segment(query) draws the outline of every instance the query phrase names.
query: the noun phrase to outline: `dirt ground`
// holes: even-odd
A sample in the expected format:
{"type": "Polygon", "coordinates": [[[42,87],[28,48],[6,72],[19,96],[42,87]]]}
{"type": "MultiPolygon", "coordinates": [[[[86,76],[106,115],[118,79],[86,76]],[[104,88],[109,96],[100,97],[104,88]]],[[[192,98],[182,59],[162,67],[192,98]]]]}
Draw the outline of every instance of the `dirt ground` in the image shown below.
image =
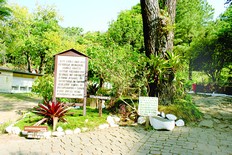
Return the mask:
{"type": "Polygon", "coordinates": [[[29,94],[28,96],[22,95],[23,96],[19,95],[15,96],[14,94],[0,94],[0,124],[3,123],[10,122],[14,122],[21,118],[23,113],[37,105],[38,105],[39,101],[41,101],[42,100],[37,97],[35,98],[30,96],[29,94]]]}

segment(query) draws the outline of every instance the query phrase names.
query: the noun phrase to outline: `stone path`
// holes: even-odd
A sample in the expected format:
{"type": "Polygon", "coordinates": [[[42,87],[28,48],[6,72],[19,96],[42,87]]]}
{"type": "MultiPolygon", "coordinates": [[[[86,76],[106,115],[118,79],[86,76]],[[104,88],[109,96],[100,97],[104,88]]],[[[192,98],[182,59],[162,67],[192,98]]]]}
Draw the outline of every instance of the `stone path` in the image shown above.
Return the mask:
{"type": "Polygon", "coordinates": [[[206,154],[224,155],[232,153],[232,136],[231,132],[222,132],[212,129],[181,127],[177,127],[172,131],[146,131],[140,127],[121,127],[117,128],[109,128],[107,129],[84,133],[55,138],[38,140],[21,139],[13,140],[15,141],[10,140],[0,143],[0,155],[61,155],[111,155],[134,155],[175,154],[197,154],[208,155],[206,154]]]}

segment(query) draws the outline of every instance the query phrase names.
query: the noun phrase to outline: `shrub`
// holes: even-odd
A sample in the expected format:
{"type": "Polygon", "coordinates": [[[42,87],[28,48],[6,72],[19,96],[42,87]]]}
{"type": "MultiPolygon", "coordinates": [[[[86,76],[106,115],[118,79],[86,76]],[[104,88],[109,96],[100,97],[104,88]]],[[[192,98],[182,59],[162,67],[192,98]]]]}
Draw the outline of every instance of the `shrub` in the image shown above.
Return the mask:
{"type": "Polygon", "coordinates": [[[34,81],[32,88],[32,92],[34,92],[38,94],[40,94],[38,95],[44,98],[42,99],[46,102],[51,101],[53,96],[54,79],[55,78],[51,75],[45,75],[41,77],[40,77],[34,81]]]}
{"type": "Polygon", "coordinates": [[[38,125],[46,121],[49,123],[53,124],[53,132],[56,128],[56,125],[59,120],[67,121],[62,117],[64,117],[70,108],[62,103],[58,102],[46,102],[43,104],[39,104],[35,109],[33,112],[40,115],[44,116],[46,118],[41,119],[36,125],[38,125]]]}
{"type": "Polygon", "coordinates": [[[176,103],[168,106],[165,106],[159,105],[159,111],[162,111],[167,114],[170,113],[175,115],[179,118],[184,120],[187,123],[199,121],[202,117],[202,113],[199,110],[194,104],[192,101],[192,97],[190,95],[186,95],[185,99],[179,99],[174,102],[176,103]]]}

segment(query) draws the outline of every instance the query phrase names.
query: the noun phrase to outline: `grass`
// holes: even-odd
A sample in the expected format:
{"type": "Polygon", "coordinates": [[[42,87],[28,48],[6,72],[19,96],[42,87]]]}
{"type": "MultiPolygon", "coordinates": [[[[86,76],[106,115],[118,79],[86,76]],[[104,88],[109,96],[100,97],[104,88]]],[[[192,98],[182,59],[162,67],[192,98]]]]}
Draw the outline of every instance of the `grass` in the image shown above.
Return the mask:
{"type": "MultiPolygon", "coordinates": [[[[69,129],[73,130],[76,128],[82,128],[84,127],[89,129],[87,130],[92,130],[99,126],[101,124],[107,123],[106,122],[106,120],[109,113],[104,108],[103,110],[102,117],[99,117],[98,110],[98,109],[87,107],[86,112],[86,116],[84,116],[82,115],[83,111],[82,109],[71,109],[68,113],[70,114],[64,117],[67,121],[68,122],[58,122],[57,127],[61,126],[64,130],[69,129]]],[[[17,126],[21,129],[25,128],[23,127],[26,126],[31,126],[44,117],[40,116],[39,116],[33,113],[29,113],[26,117],[18,122],[18,123],[14,125],[17,126]]],[[[52,130],[52,126],[49,126],[46,124],[42,124],[49,127],[50,130],[52,130]]]]}
{"type": "Polygon", "coordinates": [[[0,134],[4,134],[5,133],[5,129],[13,122],[5,122],[1,124],[0,125],[0,134]]]}
{"type": "Polygon", "coordinates": [[[189,95],[187,95],[185,99],[180,99],[175,102],[176,103],[168,106],[165,106],[159,105],[159,111],[162,112],[162,111],[166,114],[174,114],[179,119],[183,119],[187,124],[190,123],[197,122],[202,119],[203,114],[202,114],[192,101],[192,97],[189,95]]]}

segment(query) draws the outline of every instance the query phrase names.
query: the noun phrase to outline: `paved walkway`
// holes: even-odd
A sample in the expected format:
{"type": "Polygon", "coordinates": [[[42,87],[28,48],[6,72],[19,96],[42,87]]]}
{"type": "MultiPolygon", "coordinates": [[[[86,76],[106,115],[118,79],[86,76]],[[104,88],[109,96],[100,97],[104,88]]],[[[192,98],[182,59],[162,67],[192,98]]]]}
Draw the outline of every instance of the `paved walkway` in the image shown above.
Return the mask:
{"type": "Polygon", "coordinates": [[[0,143],[0,154],[4,155],[76,155],[149,155],[160,154],[164,155],[169,154],[199,154],[206,155],[210,154],[217,155],[223,155],[232,154],[232,136],[231,132],[221,132],[214,129],[181,127],[177,127],[172,131],[146,131],[140,127],[121,127],[117,128],[111,128],[84,133],[55,138],[38,140],[19,138],[15,140],[6,139],[5,143],[0,143]]]}

